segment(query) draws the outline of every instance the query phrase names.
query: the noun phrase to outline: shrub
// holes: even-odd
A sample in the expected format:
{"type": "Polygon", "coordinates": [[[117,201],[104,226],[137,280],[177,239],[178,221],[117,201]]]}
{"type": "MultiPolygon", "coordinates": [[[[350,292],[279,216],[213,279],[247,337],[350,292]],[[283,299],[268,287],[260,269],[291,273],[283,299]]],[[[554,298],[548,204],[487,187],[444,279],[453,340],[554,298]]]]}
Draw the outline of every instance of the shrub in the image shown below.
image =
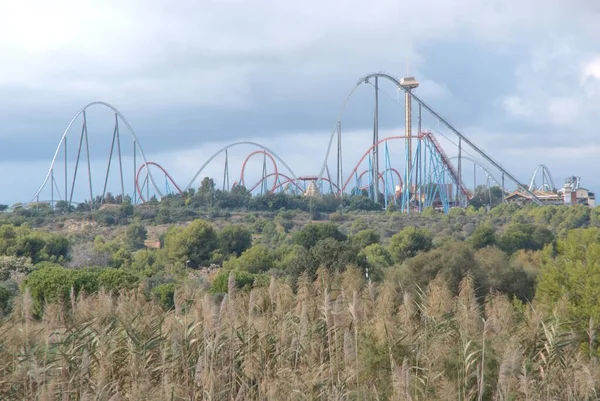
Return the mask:
{"type": "Polygon", "coordinates": [[[397,262],[401,262],[406,259],[414,257],[419,251],[427,251],[432,248],[433,236],[428,230],[410,226],[405,228],[400,232],[391,237],[390,251],[392,255],[397,262]]]}
{"type": "Polygon", "coordinates": [[[107,268],[100,271],[97,278],[98,282],[98,287],[110,291],[117,291],[121,289],[132,289],[138,284],[139,280],[137,276],[128,272],[122,270],[116,269],[107,268]]]}
{"type": "Polygon", "coordinates": [[[170,309],[174,307],[174,295],[176,286],[174,282],[165,283],[158,285],[152,289],[151,293],[154,300],[160,304],[166,310],[170,309]]]}
{"type": "Polygon", "coordinates": [[[341,233],[336,225],[332,223],[314,223],[304,226],[301,231],[296,232],[293,238],[294,242],[308,249],[312,247],[320,240],[331,238],[340,241],[346,241],[346,236],[342,233],[341,233]]]}
{"type": "Polygon", "coordinates": [[[238,225],[226,225],[218,234],[219,245],[221,253],[226,256],[231,254],[238,256],[247,249],[251,247],[252,243],[251,233],[243,227],[238,225]]]}
{"type": "MultiPolygon", "coordinates": [[[[232,271],[227,269],[222,269],[213,280],[211,287],[211,293],[216,294],[223,293],[227,293],[228,291],[229,276],[232,271]]],[[[256,276],[250,273],[244,271],[234,270],[233,272],[235,276],[236,283],[236,287],[241,289],[252,286],[254,282],[256,276]]]]}
{"type": "Polygon", "coordinates": [[[11,296],[10,292],[7,288],[2,285],[0,285],[0,317],[8,312],[11,296]]]}
{"type": "Polygon", "coordinates": [[[43,311],[43,307],[45,303],[64,303],[69,297],[72,288],[76,297],[82,291],[89,294],[97,292],[100,287],[104,287],[111,290],[116,291],[122,288],[130,288],[137,282],[137,278],[128,273],[109,268],[105,269],[92,268],[88,269],[74,270],[68,269],[58,266],[51,266],[42,268],[34,271],[25,278],[22,283],[22,289],[29,288],[33,301],[33,311],[35,316],[40,317],[43,311]]]}

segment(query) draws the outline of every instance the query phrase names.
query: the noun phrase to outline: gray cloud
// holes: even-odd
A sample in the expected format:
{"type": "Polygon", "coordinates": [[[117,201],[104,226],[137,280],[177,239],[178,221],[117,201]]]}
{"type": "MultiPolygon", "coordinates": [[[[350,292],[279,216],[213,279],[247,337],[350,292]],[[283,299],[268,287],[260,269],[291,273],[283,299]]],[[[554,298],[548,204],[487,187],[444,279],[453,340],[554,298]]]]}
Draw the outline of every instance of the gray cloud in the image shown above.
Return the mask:
{"type": "MultiPolygon", "coordinates": [[[[600,78],[581,76],[598,54],[595,45],[600,37],[598,2],[581,0],[565,4],[530,1],[427,0],[407,3],[388,0],[369,2],[362,0],[290,3],[270,1],[180,1],[167,5],[161,1],[102,2],[95,5],[72,1],[52,5],[32,0],[0,5],[0,50],[7,61],[0,65],[0,137],[5,142],[0,150],[0,160],[6,164],[26,161],[48,164],[65,125],[82,104],[99,98],[113,103],[125,114],[141,137],[146,151],[158,154],[196,148],[208,142],[254,137],[269,138],[321,132],[324,145],[341,104],[359,76],[376,69],[402,76],[409,58],[411,71],[423,83],[417,93],[473,139],[490,145],[489,150],[506,165],[513,165],[526,176],[526,168],[515,161],[510,149],[535,145],[532,158],[543,159],[558,146],[571,147],[594,141],[600,78]],[[569,143],[564,143],[565,132],[569,132],[569,143]]],[[[364,87],[354,96],[342,120],[346,130],[368,130],[372,123],[372,88],[364,87]]],[[[402,115],[392,101],[397,97],[393,87],[381,85],[391,99],[382,100],[382,127],[400,128],[402,115]]],[[[98,138],[98,148],[107,148],[111,125],[101,121],[108,114],[98,111],[97,132],[105,135],[106,144],[98,138]]],[[[594,168],[594,158],[588,158],[580,169],[594,168]]],[[[425,118],[427,124],[436,126],[436,120],[425,118]]],[[[98,152],[99,160],[106,151],[98,152]]]]}

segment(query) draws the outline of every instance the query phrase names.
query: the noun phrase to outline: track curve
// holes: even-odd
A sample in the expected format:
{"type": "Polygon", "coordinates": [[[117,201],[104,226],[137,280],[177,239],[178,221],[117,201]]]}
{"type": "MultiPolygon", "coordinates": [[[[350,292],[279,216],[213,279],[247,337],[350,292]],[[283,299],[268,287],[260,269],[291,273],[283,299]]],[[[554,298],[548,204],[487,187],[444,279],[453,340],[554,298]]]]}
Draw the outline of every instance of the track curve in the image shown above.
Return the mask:
{"type": "Polygon", "coordinates": [[[535,203],[542,204],[541,200],[514,176],[492,159],[483,151],[467,138],[445,119],[436,112],[427,104],[411,91],[402,86],[400,80],[393,76],[384,72],[374,72],[361,77],[354,86],[342,104],[337,116],[334,128],[331,132],[323,164],[318,177],[321,180],[326,169],[330,154],[333,141],[337,133],[337,128],[348,102],[354,93],[362,84],[367,83],[373,78],[383,78],[393,83],[400,90],[406,93],[423,108],[449,129],[483,158],[506,176],[511,181],[519,187],[522,187],[532,198],[535,203]]]}
{"type": "MultiPolygon", "coordinates": [[[[383,171],[379,173],[379,180],[380,180],[384,181],[384,187],[385,185],[385,180],[384,177],[386,173],[390,172],[395,174],[399,181],[401,188],[403,185],[403,181],[400,173],[397,169],[393,168],[388,168],[383,171]]],[[[358,176],[358,180],[361,181],[363,176],[370,172],[368,171],[370,170],[365,170],[358,176]]],[[[367,189],[369,185],[365,185],[360,187],[361,190],[367,189]]]]}
{"type": "MultiPolygon", "coordinates": [[[[95,101],[89,103],[80,109],[71,120],[64,131],[56,150],[46,176],[43,182],[39,188],[35,193],[29,202],[36,200],[50,178],[60,150],[72,126],[79,116],[83,114],[85,119],[85,111],[91,107],[98,105],[111,109],[121,120],[125,125],[130,134],[136,142],[143,160],[146,165],[148,163],[144,152],[137,135],[125,117],[116,107],[105,101],[95,101]]],[[[148,171],[151,182],[157,192],[161,196],[163,196],[161,191],[157,186],[152,174],[148,171]]]]}
{"type": "MultiPolygon", "coordinates": [[[[270,159],[273,165],[274,169],[275,178],[272,189],[269,191],[273,191],[276,185],[277,185],[277,181],[279,174],[278,170],[278,166],[274,157],[268,152],[263,149],[257,150],[250,153],[243,161],[240,176],[240,185],[245,186],[245,177],[244,175],[246,166],[249,160],[254,156],[258,154],[262,154],[270,159]]],[[[263,182],[265,177],[260,181],[263,182]]],[[[255,189],[255,187],[252,188],[255,189]]],[[[252,190],[249,191],[252,192],[252,190]]]]}
{"type": "Polygon", "coordinates": [[[155,162],[151,161],[140,165],[140,166],[136,174],[135,184],[137,192],[142,202],[148,201],[143,197],[143,193],[139,185],[139,179],[141,171],[145,168],[149,171],[148,166],[152,165],[160,169],[174,186],[181,195],[182,191],[173,179],[166,169],[165,169],[159,164],[155,162]]]}
{"type": "MultiPolygon", "coordinates": [[[[543,176],[547,177],[552,190],[556,189],[553,178],[548,167],[544,164],[539,164],[534,171],[531,178],[530,182],[529,187],[528,187],[530,191],[534,191],[536,189],[535,186],[535,179],[537,174],[540,169],[542,170],[542,181],[544,181],[545,181],[543,176]]],[[[542,186],[544,186],[544,182],[542,184],[542,186]]]]}
{"type": "Polygon", "coordinates": [[[213,154],[200,168],[196,173],[188,185],[185,189],[186,191],[190,189],[201,173],[210,163],[213,160],[218,156],[227,150],[233,147],[244,145],[248,145],[255,146],[269,153],[278,161],[289,171],[293,178],[297,179],[297,177],[293,171],[281,157],[280,157],[274,152],[265,146],[255,142],[249,141],[238,141],[225,146],[213,154]]]}

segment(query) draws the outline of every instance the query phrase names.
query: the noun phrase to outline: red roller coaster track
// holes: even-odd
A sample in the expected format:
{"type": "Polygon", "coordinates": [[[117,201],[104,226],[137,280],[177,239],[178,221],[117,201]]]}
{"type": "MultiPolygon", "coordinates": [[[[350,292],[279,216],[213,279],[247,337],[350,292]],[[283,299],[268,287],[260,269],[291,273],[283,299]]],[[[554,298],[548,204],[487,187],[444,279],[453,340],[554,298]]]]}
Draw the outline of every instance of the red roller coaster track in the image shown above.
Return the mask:
{"type": "MultiPolygon", "coordinates": [[[[275,180],[274,181],[273,186],[270,191],[270,192],[274,191],[277,185],[277,181],[279,174],[278,170],[278,166],[274,157],[268,152],[264,150],[257,150],[252,152],[247,156],[243,162],[240,175],[240,185],[245,186],[245,179],[244,175],[246,166],[249,160],[254,156],[258,154],[262,154],[269,158],[273,164],[275,180]]],[[[263,182],[266,177],[263,178],[259,183],[263,182]]],[[[271,177],[271,174],[267,175],[271,177]]]]}
{"type": "MultiPolygon", "coordinates": [[[[401,188],[403,185],[403,181],[400,173],[397,169],[393,168],[389,168],[379,173],[379,180],[383,181],[385,186],[385,182],[384,175],[385,173],[390,172],[394,173],[397,177],[401,188]]],[[[360,181],[364,175],[368,173],[369,171],[370,170],[365,170],[358,176],[358,180],[360,181]]],[[[368,184],[359,188],[362,189],[360,190],[368,188],[368,184]]]]}
{"type": "Polygon", "coordinates": [[[182,191],[179,186],[178,186],[170,175],[162,166],[155,162],[149,161],[149,162],[142,164],[139,168],[136,174],[135,184],[137,192],[142,202],[146,202],[146,200],[143,196],[142,191],[139,185],[139,179],[141,171],[145,168],[147,168],[152,165],[160,169],[165,175],[168,179],[173,185],[180,194],[182,191]]]}
{"type": "MultiPolygon", "coordinates": [[[[267,179],[274,178],[274,183],[268,192],[272,193],[283,186],[290,183],[294,185],[303,192],[305,190],[297,181],[308,181],[317,179],[317,177],[308,176],[306,177],[299,177],[297,180],[279,172],[278,166],[274,157],[268,152],[264,150],[257,150],[250,153],[244,160],[241,168],[239,185],[245,185],[245,171],[248,161],[256,155],[261,154],[270,159],[275,171],[266,175],[256,182],[248,191],[252,192],[267,179]],[[285,180],[279,182],[280,177],[285,180]]],[[[464,185],[462,181],[458,179],[458,174],[441,146],[432,133],[427,131],[412,137],[416,139],[421,139],[425,138],[429,139],[445,165],[455,182],[459,183],[460,191],[469,199],[471,195],[464,185]]],[[[367,149],[357,163],[348,176],[341,189],[329,179],[324,177],[321,179],[331,184],[338,193],[344,192],[350,182],[362,163],[375,147],[385,142],[393,140],[403,140],[407,137],[403,135],[393,136],[382,139],[367,149]]],[[[136,190],[142,202],[146,201],[143,195],[143,192],[139,185],[139,180],[142,170],[150,166],[155,166],[161,170],[176,189],[178,193],[182,193],[180,188],[169,174],[162,166],[155,162],[148,162],[140,166],[137,172],[135,182],[136,190]]],[[[379,173],[379,180],[384,180],[384,173],[390,171],[396,175],[399,181],[400,186],[403,186],[402,176],[398,170],[394,168],[389,168],[384,171],[379,173]]],[[[369,170],[362,172],[359,177],[360,180],[369,170]]],[[[234,183],[234,186],[239,184],[234,183]]]]}
{"type": "Polygon", "coordinates": [[[423,132],[423,135],[428,138],[429,138],[432,143],[441,157],[443,162],[448,169],[453,178],[454,178],[455,182],[459,184],[461,192],[464,194],[467,199],[471,199],[471,195],[464,185],[463,180],[459,179],[459,176],[444,150],[431,132],[427,131],[428,132],[423,132]]]}

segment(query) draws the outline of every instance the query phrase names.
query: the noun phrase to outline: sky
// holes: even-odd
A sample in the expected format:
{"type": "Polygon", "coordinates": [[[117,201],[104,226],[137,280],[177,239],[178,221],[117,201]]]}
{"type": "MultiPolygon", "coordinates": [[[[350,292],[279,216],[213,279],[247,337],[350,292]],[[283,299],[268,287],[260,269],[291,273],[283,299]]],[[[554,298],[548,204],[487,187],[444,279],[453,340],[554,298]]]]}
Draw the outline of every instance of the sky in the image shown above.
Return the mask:
{"type": "MultiPolygon", "coordinates": [[[[64,129],[82,106],[99,99],[115,106],[133,127],[148,159],[163,164],[181,187],[186,187],[198,168],[215,152],[232,141],[257,141],[281,156],[297,175],[318,175],[341,106],[360,78],[378,70],[396,76],[413,75],[421,82],[416,94],[522,182],[528,182],[537,164],[547,165],[559,187],[567,176],[580,175],[584,187],[600,191],[598,121],[600,109],[600,3],[596,0],[421,0],[337,0],[290,2],[270,0],[228,0],[176,1],[143,0],[89,2],[62,0],[51,2],[27,0],[16,2],[0,0],[0,189],[0,203],[28,202],[43,182],[64,129]]],[[[374,90],[368,85],[359,86],[341,116],[343,129],[344,171],[350,171],[372,140],[374,90]]],[[[101,189],[112,137],[113,112],[95,105],[88,114],[94,187],[101,189]]],[[[392,84],[381,83],[380,137],[403,133],[403,104],[392,84]]],[[[239,179],[239,166],[244,156],[256,148],[242,146],[231,151],[232,181],[239,179]]],[[[81,124],[77,121],[68,136],[70,163],[74,163],[81,124]]],[[[217,158],[202,174],[222,177],[222,160],[217,158]]],[[[432,116],[423,116],[423,126],[449,136],[432,116]]],[[[132,171],[132,146],[124,146],[124,164],[132,171]]],[[[259,156],[249,163],[250,176],[263,166],[259,156]]],[[[113,164],[109,189],[120,191],[113,164]]],[[[127,172],[126,187],[132,187],[132,172],[127,172]]],[[[39,197],[49,198],[50,185],[39,197]]],[[[456,153],[450,143],[448,153],[456,153]]]]}

